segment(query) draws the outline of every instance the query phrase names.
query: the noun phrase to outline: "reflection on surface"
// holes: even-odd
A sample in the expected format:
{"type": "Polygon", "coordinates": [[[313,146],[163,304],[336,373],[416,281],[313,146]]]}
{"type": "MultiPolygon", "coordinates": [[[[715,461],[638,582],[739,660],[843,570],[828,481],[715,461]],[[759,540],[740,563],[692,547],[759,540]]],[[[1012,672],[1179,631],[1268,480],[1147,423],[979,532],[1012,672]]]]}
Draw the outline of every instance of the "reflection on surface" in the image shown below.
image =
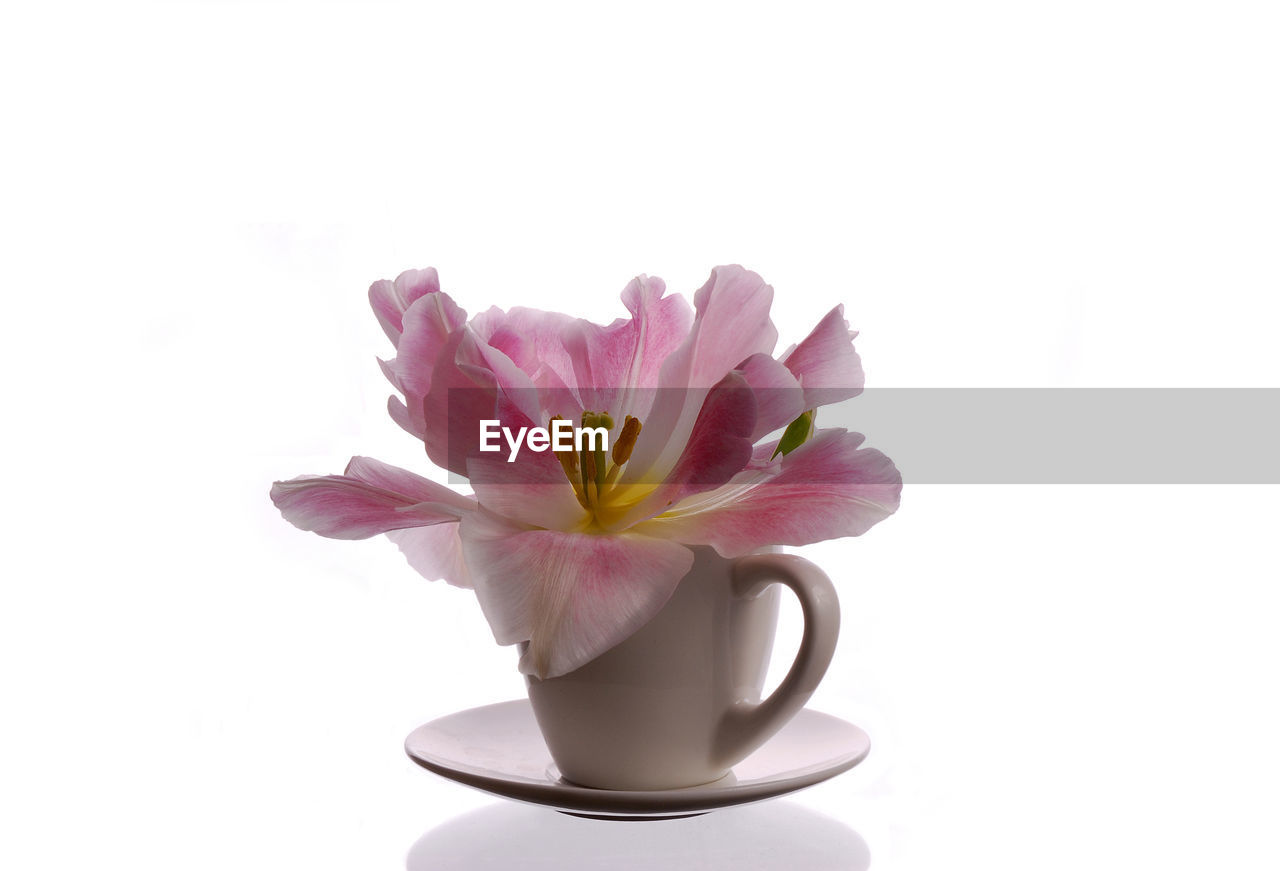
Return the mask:
{"type": "Polygon", "coordinates": [[[801,806],[780,800],[714,812],[686,819],[636,822],[601,821],[577,818],[535,806],[503,802],[457,817],[427,832],[409,849],[407,871],[451,869],[526,869],[605,868],[621,871],[694,867],[701,869],[723,868],[738,871],[798,871],[866,871],[870,864],[868,847],[859,835],[844,824],[801,806]]]}

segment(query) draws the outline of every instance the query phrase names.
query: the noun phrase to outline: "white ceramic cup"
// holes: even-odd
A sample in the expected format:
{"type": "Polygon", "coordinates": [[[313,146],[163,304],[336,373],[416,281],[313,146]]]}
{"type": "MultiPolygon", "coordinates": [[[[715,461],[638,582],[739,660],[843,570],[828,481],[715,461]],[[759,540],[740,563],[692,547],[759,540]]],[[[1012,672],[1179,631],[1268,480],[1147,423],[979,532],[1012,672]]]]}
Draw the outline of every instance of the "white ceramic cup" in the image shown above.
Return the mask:
{"type": "Polygon", "coordinates": [[[765,552],[727,560],[708,547],[694,547],[695,561],[663,610],[630,638],[571,673],[549,679],[527,678],[528,692],[539,726],[562,778],[580,785],[608,789],[671,789],[716,781],[772,736],[802,708],[823,677],[834,652],[839,629],[839,608],[834,588],[826,575],[815,565],[795,555],[765,552]],[[798,654],[788,674],[768,699],[760,700],[776,628],[779,600],[777,584],[789,586],[800,599],[805,626],[798,654]]]}

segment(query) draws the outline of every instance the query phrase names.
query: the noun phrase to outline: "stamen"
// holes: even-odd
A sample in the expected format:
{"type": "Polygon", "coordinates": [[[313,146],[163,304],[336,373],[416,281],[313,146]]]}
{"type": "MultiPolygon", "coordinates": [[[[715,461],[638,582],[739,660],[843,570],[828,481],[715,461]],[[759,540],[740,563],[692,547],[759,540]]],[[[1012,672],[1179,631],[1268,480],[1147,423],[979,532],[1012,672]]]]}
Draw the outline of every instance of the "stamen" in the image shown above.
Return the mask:
{"type": "MultiPolygon", "coordinates": [[[[597,503],[602,495],[607,469],[604,447],[602,445],[594,450],[582,450],[582,479],[585,492],[590,481],[596,483],[595,496],[597,503]]],[[[602,428],[611,431],[614,423],[612,417],[606,412],[583,411],[581,422],[582,428],[602,428]]],[[[590,502],[592,494],[588,492],[587,497],[590,502]]]]}
{"type": "Polygon", "coordinates": [[[576,452],[570,451],[560,451],[555,454],[561,464],[564,471],[571,484],[577,484],[575,479],[578,473],[578,458],[576,452]]]}
{"type": "MultiPolygon", "coordinates": [[[[567,450],[553,451],[574,491],[576,498],[584,509],[590,510],[587,497],[580,483],[579,466],[579,459],[576,452],[571,448],[567,450]]],[[[556,415],[551,418],[547,428],[549,432],[555,433],[555,421],[564,419],[561,415],[556,415]]]]}
{"type": "Polygon", "coordinates": [[[582,453],[582,476],[584,491],[589,482],[595,482],[596,474],[595,452],[584,450],[582,453]]]}
{"type": "MultiPolygon", "coordinates": [[[[587,511],[593,515],[602,509],[605,502],[605,494],[609,492],[622,467],[630,457],[641,428],[640,421],[627,414],[622,430],[611,451],[606,446],[607,440],[589,439],[590,448],[576,440],[582,450],[575,452],[557,452],[559,460],[573,486],[580,502],[587,511]]],[[[580,429],[614,429],[614,420],[608,412],[582,411],[580,429]]]]}
{"type": "Polygon", "coordinates": [[[595,451],[594,463],[597,473],[595,479],[597,494],[603,495],[605,483],[607,464],[606,454],[603,449],[595,451]]]}
{"type": "MultiPolygon", "coordinates": [[[[571,448],[568,450],[554,452],[572,485],[578,486],[575,478],[578,472],[578,458],[576,452],[571,448]]],[[[555,415],[550,420],[547,431],[554,432],[554,427],[555,421],[565,419],[560,415],[555,415]]]]}
{"type": "Polygon", "coordinates": [[[614,464],[620,467],[628,461],[634,448],[638,436],[642,428],[639,420],[631,415],[627,415],[622,429],[612,449],[612,456],[614,464]]]}

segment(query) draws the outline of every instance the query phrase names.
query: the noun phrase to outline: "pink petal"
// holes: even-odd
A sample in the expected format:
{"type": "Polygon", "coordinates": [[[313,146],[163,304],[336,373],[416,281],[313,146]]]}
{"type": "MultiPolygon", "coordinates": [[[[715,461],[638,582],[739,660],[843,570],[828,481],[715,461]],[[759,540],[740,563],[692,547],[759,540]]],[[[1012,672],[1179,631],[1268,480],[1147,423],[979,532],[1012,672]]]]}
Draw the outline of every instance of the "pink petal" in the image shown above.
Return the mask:
{"type": "Polygon", "coordinates": [[[684,449],[708,389],[752,355],[772,352],[778,335],[768,315],[774,291],[760,276],[739,266],[715,267],[707,283],[695,293],[696,316],[690,332],[683,343],[661,364],[657,395],[622,480],[626,482],[663,477],[672,468],[684,449]]]}
{"type": "Polygon", "coordinates": [[[652,492],[617,518],[608,521],[607,528],[612,531],[625,529],[672,506],[691,495],[723,486],[747,465],[753,454],[752,434],[756,427],[755,396],[741,375],[732,371],[708,394],[685,448],[674,468],[652,492]]]}
{"type": "Polygon", "coordinates": [[[690,374],[687,384],[699,386],[709,386],[718,382],[724,373],[755,353],[772,353],[777,340],[777,332],[769,316],[774,291],[759,275],[736,265],[715,267],[707,282],[695,294],[696,317],[694,330],[686,346],[690,349],[690,374]]]}
{"type": "Polygon", "coordinates": [[[433,463],[460,476],[467,476],[467,458],[477,452],[479,437],[479,420],[495,419],[498,396],[495,377],[491,371],[470,365],[460,366],[457,361],[458,351],[466,336],[465,330],[452,334],[440,355],[439,364],[433,374],[431,389],[425,397],[416,414],[412,405],[407,409],[410,418],[416,425],[420,422],[427,454],[433,463]]]}
{"type": "Polygon", "coordinates": [[[608,536],[543,530],[522,531],[488,515],[474,514],[464,519],[461,532],[465,557],[483,611],[499,644],[530,642],[518,665],[522,673],[544,678],[567,674],[621,642],[655,616],[693,563],[690,550],[674,542],[629,535],[608,536]]]}
{"type": "Polygon", "coordinates": [[[741,366],[740,370],[743,377],[754,392],[756,402],[757,420],[751,439],[754,441],[775,430],[785,427],[798,417],[805,409],[803,392],[798,381],[784,365],[766,354],[756,354],[747,359],[741,366]]]}
{"type": "Polygon", "coordinates": [[[572,362],[562,342],[562,334],[575,323],[575,319],[563,314],[515,306],[508,313],[494,307],[477,316],[471,325],[481,340],[513,361],[514,365],[531,378],[540,367],[550,367],[564,381],[572,372],[572,362]]]}
{"type": "Polygon", "coordinates": [[[694,315],[685,299],[679,295],[665,296],[665,283],[657,277],[638,276],[622,291],[622,302],[631,313],[634,339],[626,375],[621,383],[638,388],[650,388],[658,385],[661,366],[667,356],[682,344],[690,331],[694,315]]]}
{"type": "MultiPolygon", "coordinates": [[[[456,361],[459,366],[468,366],[491,373],[493,382],[508,402],[519,410],[530,421],[538,421],[542,416],[538,392],[530,376],[520,369],[511,358],[479,337],[474,330],[468,327],[456,353],[456,361]]],[[[478,442],[478,423],[476,437],[478,442]]]]}
{"type": "Polygon", "coordinates": [[[843,305],[839,305],[826,315],[806,338],[782,358],[784,365],[796,376],[805,391],[805,408],[810,409],[851,398],[863,391],[864,375],[859,357],[854,349],[852,340],[857,334],[848,330],[848,324],[843,315],[843,305]]]}
{"type": "MultiPolygon", "coordinates": [[[[502,451],[494,453],[478,453],[467,458],[468,479],[475,491],[477,500],[485,509],[515,521],[537,527],[567,531],[580,530],[590,520],[553,451],[534,452],[523,443],[514,462],[507,462],[508,449],[504,436],[502,451]]],[[[520,416],[510,415],[505,419],[519,422],[520,416]]]]}
{"type": "MultiPolygon", "coordinates": [[[[486,343],[478,332],[469,325],[452,335],[442,351],[434,372],[432,387],[423,401],[421,413],[423,436],[428,455],[434,463],[460,475],[468,475],[468,459],[485,455],[480,450],[480,425],[482,420],[495,420],[517,431],[520,427],[547,426],[550,416],[541,405],[542,393],[528,376],[504,354],[486,343]]],[[[411,417],[414,409],[411,405],[408,410],[411,417]]]]}
{"type": "Polygon", "coordinates": [[[561,333],[575,323],[569,316],[517,307],[508,312],[492,307],[473,318],[466,328],[468,336],[453,353],[455,362],[462,367],[471,366],[487,371],[484,382],[495,386],[528,416],[544,425],[552,414],[559,413],[567,419],[577,419],[582,409],[575,390],[564,380],[564,373],[572,374],[572,364],[561,340],[561,333]]]}
{"type": "Polygon", "coordinates": [[[428,580],[444,580],[452,585],[465,588],[472,587],[469,573],[463,559],[459,531],[459,523],[445,523],[422,527],[390,530],[385,535],[398,546],[412,568],[428,580]]]}
{"type": "Polygon", "coordinates": [[[413,302],[425,295],[440,292],[440,287],[437,272],[433,267],[421,270],[408,270],[400,274],[394,281],[380,280],[373,283],[369,290],[369,301],[379,322],[393,345],[397,345],[403,330],[403,315],[413,302]]]}
{"type": "Polygon", "coordinates": [[[564,344],[573,365],[572,380],[568,382],[576,387],[583,407],[590,410],[607,411],[620,421],[628,414],[644,419],[653,401],[653,388],[657,387],[662,362],[687,338],[693,314],[686,301],[678,295],[664,297],[665,285],[661,279],[639,276],[622,291],[622,301],[633,317],[629,320],[620,319],[605,327],[580,319],[564,332],[564,344]]]}
{"type": "Polygon", "coordinates": [[[395,370],[393,361],[385,361],[380,358],[376,358],[379,366],[384,375],[395,388],[403,393],[404,388],[401,379],[395,370]]]}
{"type": "Polygon", "coordinates": [[[463,495],[448,487],[411,472],[369,457],[355,456],[349,462],[343,474],[368,484],[400,494],[419,503],[435,503],[450,507],[458,515],[475,509],[475,502],[471,497],[463,495]]]}
{"type": "Polygon", "coordinates": [[[476,508],[474,501],[444,486],[408,472],[368,458],[355,457],[341,476],[307,476],[273,483],[271,498],[286,519],[298,527],[330,538],[361,539],[392,530],[454,521],[476,508]]]}
{"type": "Polygon", "coordinates": [[[424,432],[416,427],[410,416],[407,406],[402,400],[391,395],[388,399],[388,414],[399,426],[407,432],[419,438],[424,438],[424,432]]]}
{"type": "Polygon", "coordinates": [[[558,373],[548,366],[542,366],[537,369],[531,377],[538,394],[538,403],[547,414],[548,419],[557,414],[569,421],[576,422],[581,419],[581,414],[585,409],[577,390],[566,385],[558,373]]]}
{"type": "Polygon", "coordinates": [[[403,333],[397,345],[398,356],[389,364],[391,371],[388,376],[404,396],[411,427],[409,431],[422,438],[425,428],[422,409],[424,399],[430,391],[435,370],[450,344],[450,338],[463,328],[467,315],[446,294],[437,292],[424,295],[413,301],[405,311],[403,318],[403,333]]]}
{"type": "Polygon", "coordinates": [[[777,474],[755,471],[742,474],[750,482],[735,481],[722,492],[708,493],[633,528],[635,532],[677,540],[685,544],[709,544],[725,557],[735,557],[766,545],[802,545],[845,536],[860,535],[898,509],[901,491],[901,476],[891,461],[876,449],[859,449],[863,435],[839,430],[826,430],[782,459],[777,474]]]}

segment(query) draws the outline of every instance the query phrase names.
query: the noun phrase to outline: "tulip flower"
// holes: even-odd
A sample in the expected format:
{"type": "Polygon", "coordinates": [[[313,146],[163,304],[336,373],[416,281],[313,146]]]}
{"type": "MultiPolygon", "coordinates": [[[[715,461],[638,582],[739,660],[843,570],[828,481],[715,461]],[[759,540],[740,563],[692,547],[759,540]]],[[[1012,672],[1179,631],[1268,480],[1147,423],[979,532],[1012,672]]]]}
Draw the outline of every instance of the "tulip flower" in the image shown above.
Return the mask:
{"type": "Polygon", "coordinates": [[[829,312],[803,341],[774,358],[777,331],[768,316],[774,291],[756,274],[737,266],[717,267],[689,304],[657,278],[638,276],[621,292],[629,316],[606,326],[529,308],[489,309],[470,318],[440,287],[435,269],[412,271],[370,287],[370,302],[397,355],[381,367],[400,395],[390,397],[390,417],[423,442],[428,459],[471,483],[472,495],[368,458],[354,457],[342,475],[300,477],[273,485],[271,498],[292,524],[330,538],[359,539],[385,533],[424,577],[472,588],[499,644],[524,643],[519,670],[543,678],[571,672],[628,637],[660,611],[694,560],[690,546],[705,545],[730,558],[771,545],[801,545],[862,533],[897,510],[901,476],[885,454],[862,446],[862,434],[814,427],[817,408],[861,393],[864,374],[841,306],[829,312]],[[555,428],[557,420],[609,431],[609,448],[533,449],[534,440],[516,454],[480,450],[484,421],[497,421],[511,431],[555,428]]]}

